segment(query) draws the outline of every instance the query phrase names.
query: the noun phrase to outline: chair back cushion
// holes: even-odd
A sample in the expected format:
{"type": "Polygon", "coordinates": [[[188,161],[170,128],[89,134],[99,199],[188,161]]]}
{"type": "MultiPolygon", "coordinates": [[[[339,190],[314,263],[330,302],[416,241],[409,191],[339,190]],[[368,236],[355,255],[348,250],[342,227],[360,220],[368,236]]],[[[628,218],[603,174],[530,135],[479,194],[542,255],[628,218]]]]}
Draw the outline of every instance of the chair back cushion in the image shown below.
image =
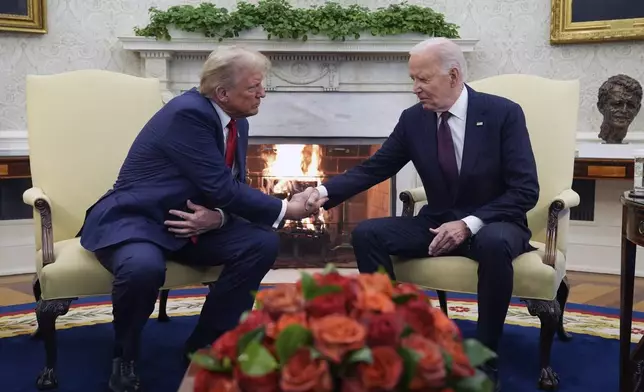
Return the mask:
{"type": "MultiPolygon", "coordinates": [[[[530,138],[536,161],[540,187],[540,196],[537,205],[528,214],[528,222],[535,241],[545,242],[547,218],[549,206],[555,197],[563,191],[571,188],[573,176],[579,103],[579,84],[577,80],[567,81],[553,80],[531,75],[507,74],[468,83],[472,88],[478,91],[505,97],[519,104],[525,113],[530,138]]],[[[569,224],[568,215],[560,217],[557,246],[565,255],[567,233],[569,224]]]]}
{"type": "MultiPolygon", "coordinates": [[[[72,238],[78,233],[84,219],[86,209],[111,188],[131,144],[140,130],[162,105],[159,81],[101,70],[83,70],[53,75],[31,75],[27,77],[27,116],[31,171],[33,186],[42,189],[52,202],[52,209],[54,242],[72,238]]],[[[36,229],[37,249],[41,249],[38,223],[36,229]]]]}

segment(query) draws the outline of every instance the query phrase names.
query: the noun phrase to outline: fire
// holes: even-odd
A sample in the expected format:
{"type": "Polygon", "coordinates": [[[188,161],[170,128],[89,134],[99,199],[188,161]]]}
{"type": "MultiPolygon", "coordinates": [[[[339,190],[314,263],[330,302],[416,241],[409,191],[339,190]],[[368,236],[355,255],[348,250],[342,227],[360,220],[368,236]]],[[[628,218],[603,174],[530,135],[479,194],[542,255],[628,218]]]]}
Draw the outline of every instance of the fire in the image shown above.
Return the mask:
{"type": "MultiPolygon", "coordinates": [[[[272,150],[265,151],[262,155],[266,165],[262,173],[264,181],[261,186],[263,191],[268,194],[289,197],[294,194],[303,191],[308,187],[315,187],[321,184],[324,173],[321,170],[321,149],[319,145],[290,144],[279,144],[273,146],[272,150]]],[[[306,218],[300,223],[304,229],[315,230],[317,225],[324,224],[323,215],[319,214],[315,219],[306,218]]]]}

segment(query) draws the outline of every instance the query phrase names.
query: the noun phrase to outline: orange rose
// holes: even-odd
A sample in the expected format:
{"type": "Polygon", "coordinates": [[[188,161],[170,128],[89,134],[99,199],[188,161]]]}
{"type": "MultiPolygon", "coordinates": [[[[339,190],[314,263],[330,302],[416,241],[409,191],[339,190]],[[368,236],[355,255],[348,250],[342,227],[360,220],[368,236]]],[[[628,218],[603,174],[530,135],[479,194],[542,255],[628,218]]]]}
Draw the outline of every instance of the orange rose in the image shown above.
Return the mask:
{"type": "Polygon", "coordinates": [[[403,363],[401,358],[393,347],[380,346],[372,348],[372,352],[373,360],[371,364],[365,363],[360,363],[357,368],[358,373],[363,386],[368,390],[386,391],[390,391],[394,389],[398,383],[403,370],[403,363]]]}
{"type": "Polygon", "coordinates": [[[232,330],[225,333],[218,338],[213,344],[209,350],[210,354],[214,356],[220,360],[224,358],[228,358],[234,361],[237,359],[237,344],[240,336],[236,330],[232,330]]]}
{"type": "Polygon", "coordinates": [[[273,288],[261,290],[256,294],[256,301],[262,305],[263,309],[274,317],[276,317],[283,313],[293,313],[303,310],[304,300],[294,284],[280,284],[273,288]]]}
{"type": "Polygon", "coordinates": [[[243,373],[240,368],[235,368],[234,375],[242,391],[263,392],[279,392],[279,372],[272,372],[263,376],[250,376],[243,373]]]}
{"type": "Polygon", "coordinates": [[[193,392],[241,392],[235,380],[228,376],[220,373],[214,373],[201,368],[195,376],[193,392]]]}
{"type": "Polygon", "coordinates": [[[285,313],[281,315],[277,321],[271,323],[267,326],[266,333],[267,336],[272,339],[276,339],[283,330],[290,325],[297,324],[302,326],[308,328],[307,324],[306,315],[304,312],[300,312],[296,313],[285,313]]]}
{"type": "Polygon", "coordinates": [[[331,315],[316,319],[311,319],[310,326],[313,334],[315,347],[324,355],[333,361],[337,363],[341,362],[343,356],[349,351],[358,349],[364,347],[366,336],[366,331],[365,327],[349,317],[338,315],[331,315]]]}
{"type": "Polygon", "coordinates": [[[403,346],[418,353],[420,357],[415,375],[411,381],[409,388],[413,391],[426,391],[431,388],[440,388],[444,386],[446,382],[446,371],[443,356],[440,348],[438,345],[419,334],[412,334],[405,338],[402,343],[403,346]]]}
{"type": "Polygon", "coordinates": [[[392,313],[397,309],[390,297],[382,293],[373,291],[358,292],[356,300],[354,303],[354,309],[351,315],[358,318],[367,313],[371,312],[386,313],[392,313]]]}
{"type": "Polygon", "coordinates": [[[462,343],[461,339],[447,339],[438,342],[443,348],[452,358],[452,362],[451,375],[457,378],[467,378],[472,377],[475,373],[475,369],[471,366],[470,361],[465,352],[462,343]]]}
{"type": "Polygon", "coordinates": [[[411,294],[424,299],[429,299],[426,293],[422,291],[419,287],[413,284],[409,283],[397,283],[395,287],[394,286],[394,291],[393,296],[403,295],[407,295],[411,294]]]}
{"type": "Polygon", "coordinates": [[[450,339],[449,340],[455,339],[460,340],[462,339],[462,335],[460,330],[453,320],[449,319],[450,318],[438,308],[433,308],[429,311],[432,315],[434,322],[434,327],[435,339],[439,341],[450,339]]]}
{"type": "Polygon", "coordinates": [[[282,369],[280,387],[283,392],[332,392],[333,386],[328,364],[325,360],[311,358],[311,351],[307,348],[302,348],[293,355],[282,369]]]}
{"type": "Polygon", "coordinates": [[[391,280],[388,275],[380,273],[375,273],[371,274],[360,274],[355,277],[361,287],[363,291],[371,291],[384,294],[385,296],[390,297],[393,295],[393,286],[391,280]]]}

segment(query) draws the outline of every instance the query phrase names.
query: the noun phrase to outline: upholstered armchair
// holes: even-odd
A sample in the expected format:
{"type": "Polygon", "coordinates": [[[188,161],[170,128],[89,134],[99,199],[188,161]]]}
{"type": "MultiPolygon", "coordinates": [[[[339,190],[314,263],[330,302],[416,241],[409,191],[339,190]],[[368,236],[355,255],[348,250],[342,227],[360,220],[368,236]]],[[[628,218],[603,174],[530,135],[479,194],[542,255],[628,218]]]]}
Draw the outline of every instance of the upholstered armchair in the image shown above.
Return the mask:
{"type": "MultiPolygon", "coordinates": [[[[112,294],[112,276],[95,258],[92,253],[84,250],[76,236],[83,222],[86,209],[111,188],[132,142],[142,127],[162,105],[159,81],[100,70],[84,70],[48,76],[27,76],[27,115],[31,170],[33,187],[23,194],[24,202],[34,207],[35,240],[37,252],[35,256],[37,275],[33,286],[37,302],[36,311],[38,327],[34,337],[43,339],[46,353],[46,366],[37,379],[38,389],[54,389],[58,383],[56,375],[57,350],[55,325],[57,317],[67,313],[72,300],[82,297],[112,294]]],[[[221,268],[194,268],[168,261],[164,289],[212,282],[217,281],[221,268]]],[[[161,320],[167,319],[164,300],[158,313],[161,320]]],[[[167,300],[167,290],[162,297],[167,300]]]]}
{"type": "MultiPolygon", "coordinates": [[[[525,301],[529,313],[541,320],[540,349],[540,367],[539,388],[552,391],[558,384],[558,377],[550,366],[550,353],[555,333],[563,342],[572,338],[564,331],[563,314],[569,291],[569,286],[566,276],[566,249],[569,224],[569,208],[579,205],[579,196],[571,188],[573,173],[579,94],[579,81],[557,81],[529,75],[502,75],[470,83],[475,90],[506,97],[520,104],[524,110],[531,141],[536,160],[540,187],[540,196],[537,204],[528,214],[528,221],[532,234],[532,245],[539,249],[520,256],[514,260],[514,295],[525,301]]],[[[441,257],[413,259],[394,258],[396,278],[400,281],[410,282],[437,291],[441,308],[448,313],[446,292],[477,293],[477,262],[464,257],[441,257]]],[[[400,197],[403,203],[403,215],[414,215],[427,199],[425,190],[421,187],[401,192],[400,197]]]]}

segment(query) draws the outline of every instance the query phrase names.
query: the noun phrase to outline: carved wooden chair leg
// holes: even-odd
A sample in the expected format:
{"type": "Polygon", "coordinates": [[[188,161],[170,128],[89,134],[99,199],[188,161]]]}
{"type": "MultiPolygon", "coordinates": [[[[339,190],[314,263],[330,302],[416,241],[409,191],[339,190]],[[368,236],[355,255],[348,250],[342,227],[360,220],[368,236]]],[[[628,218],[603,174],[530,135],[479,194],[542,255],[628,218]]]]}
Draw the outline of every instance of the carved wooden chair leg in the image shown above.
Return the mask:
{"type": "Polygon", "coordinates": [[[46,365],[38,377],[36,383],[38,390],[46,390],[55,389],[59,386],[55,370],[57,363],[57,349],[56,328],[55,324],[58,317],[67,313],[72,299],[46,300],[38,300],[36,308],[36,315],[40,333],[44,342],[46,357],[46,365]]]}
{"type": "Polygon", "coordinates": [[[170,320],[169,316],[167,314],[167,304],[169,293],[170,290],[160,290],[159,295],[159,302],[160,300],[159,308],[159,312],[157,321],[160,322],[169,322],[170,320]]]}
{"type": "Polygon", "coordinates": [[[444,315],[448,315],[448,310],[447,303],[446,292],[444,291],[437,291],[438,299],[439,297],[439,302],[441,310],[446,314],[444,315]]]}
{"type": "MultiPolygon", "coordinates": [[[[37,277],[38,276],[35,276],[32,282],[32,288],[34,297],[36,302],[40,301],[41,297],[41,289],[39,281],[37,277]]],[[[31,334],[31,339],[37,340],[41,340],[42,336],[40,332],[40,329],[37,327],[35,331],[31,334]]]]}
{"type": "Polygon", "coordinates": [[[560,306],[561,311],[561,315],[557,331],[558,338],[562,341],[565,342],[572,340],[572,335],[568,333],[565,329],[564,322],[564,318],[565,308],[568,298],[570,290],[570,285],[567,278],[568,277],[564,277],[562,283],[561,283],[557,293],[557,300],[560,306]]]}
{"type": "Polygon", "coordinates": [[[549,391],[553,391],[558,388],[559,378],[550,365],[551,348],[554,340],[554,336],[558,329],[562,313],[558,300],[547,301],[541,300],[523,300],[527,305],[528,310],[531,315],[539,318],[541,322],[540,339],[539,359],[541,369],[538,384],[539,389],[549,391]]]}

